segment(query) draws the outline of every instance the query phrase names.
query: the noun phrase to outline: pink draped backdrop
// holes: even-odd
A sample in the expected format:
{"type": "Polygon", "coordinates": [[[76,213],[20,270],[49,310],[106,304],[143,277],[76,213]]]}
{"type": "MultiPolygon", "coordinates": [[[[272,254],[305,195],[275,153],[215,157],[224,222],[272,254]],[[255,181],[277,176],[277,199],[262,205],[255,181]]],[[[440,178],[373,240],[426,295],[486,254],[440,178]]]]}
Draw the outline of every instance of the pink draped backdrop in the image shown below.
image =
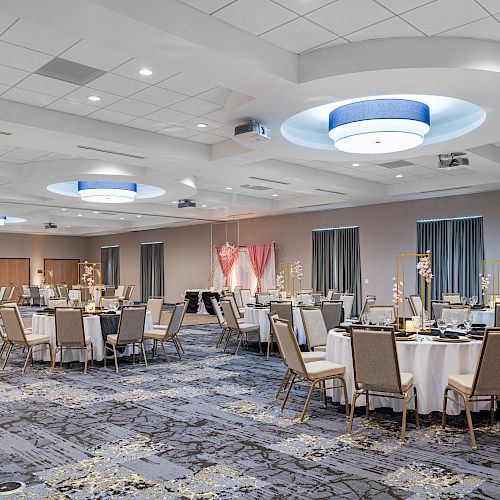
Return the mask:
{"type": "Polygon", "coordinates": [[[257,278],[257,284],[256,293],[261,292],[261,282],[262,276],[268,260],[271,249],[271,244],[261,244],[257,245],[248,245],[247,247],[250,263],[255,274],[257,278]]]}
{"type": "Polygon", "coordinates": [[[224,259],[221,256],[222,247],[217,246],[215,249],[219,263],[221,267],[225,280],[225,286],[231,287],[231,272],[233,267],[237,260],[239,252],[235,252],[235,253],[230,260],[224,259]]]}

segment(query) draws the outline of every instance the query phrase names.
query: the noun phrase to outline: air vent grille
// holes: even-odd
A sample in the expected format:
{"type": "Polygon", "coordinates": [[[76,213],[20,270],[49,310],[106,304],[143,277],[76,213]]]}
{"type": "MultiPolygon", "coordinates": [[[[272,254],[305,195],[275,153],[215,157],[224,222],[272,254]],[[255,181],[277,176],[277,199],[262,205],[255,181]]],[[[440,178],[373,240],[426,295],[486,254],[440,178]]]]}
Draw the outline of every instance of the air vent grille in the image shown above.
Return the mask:
{"type": "Polygon", "coordinates": [[[56,57],[37,70],[35,73],[52,78],[75,84],[81,86],[85,85],[106,73],[101,70],[61,58],[56,57]]]}
{"type": "Polygon", "coordinates": [[[383,167],[391,169],[400,168],[408,166],[414,165],[413,163],[403,160],[397,160],[399,161],[395,161],[379,164],[379,165],[383,167]]]}
{"type": "Polygon", "coordinates": [[[248,178],[255,180],[257,180],[267,182],[274,183],[282,185],[288,185],[291,183],[287,182],[281,181],[264,178],[252,176],[251,176],[248,178]]]}
{"type": "Polygon", "coordinates": [[[300,209],[311,208],[324,207],[333,205],[335,203],[325,203],[323,204],[309,205],[297,207],[300,209]]]}
{"type": "Polygon", "coordinates": [[[108,150],[101,149],[82,145],[78,145],[77,147],[81,149],[97,152],[116,155],[126,157],[137,159],[143,159],[146,157],[142,156],[136,155],[108,150]]]}
{"type": "Polygon", "coordinates": [[[315,188],[315,191],[317,191],[332,194],[343,196],[345,196],[345,193],[343,193],[331,190],[319,188],[315,188]]]}
{"type": "Polygon", "coordinates": [[[240,187],[247,189],[258,191],[262,191],[271,190],[272,188],[267,186],[257,185],[253,185],[245,184],[240,186],[240,187]]]}
{"type": "Polygon", "coordinates": [[[471,186],[463,186],[462,187],[452,188],[440,189],[436,189],[424,191],[419,192],[422,194],[432,193],[441,192],[460,191],[471,188],[471,186]]]}

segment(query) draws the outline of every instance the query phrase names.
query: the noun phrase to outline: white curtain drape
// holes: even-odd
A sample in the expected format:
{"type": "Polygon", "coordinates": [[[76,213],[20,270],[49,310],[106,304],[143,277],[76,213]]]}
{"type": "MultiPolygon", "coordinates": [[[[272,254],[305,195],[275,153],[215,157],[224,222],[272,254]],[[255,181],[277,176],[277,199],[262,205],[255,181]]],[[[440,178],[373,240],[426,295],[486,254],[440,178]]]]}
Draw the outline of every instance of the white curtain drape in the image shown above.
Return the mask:
{"type": "MultiPolygon", "coordinates": [[[[257,279],[250,264],[247,247],[239,247],[239,252],[238,257],[231,274],[231,282],[233,286],[240,286],[243,288],[249,288],[254,294],[257,286],[257,279]]],[[[265,290],[275,288],[276,271],[275,254],[274,244],[272,244],[268,260],[265,267],[262,278],[262,289],[265,290]]],[[[224,277],[219,263],[215,255],[216,265],[213,284],[216,290],[222,290],[224,283],[224,277]]]]}

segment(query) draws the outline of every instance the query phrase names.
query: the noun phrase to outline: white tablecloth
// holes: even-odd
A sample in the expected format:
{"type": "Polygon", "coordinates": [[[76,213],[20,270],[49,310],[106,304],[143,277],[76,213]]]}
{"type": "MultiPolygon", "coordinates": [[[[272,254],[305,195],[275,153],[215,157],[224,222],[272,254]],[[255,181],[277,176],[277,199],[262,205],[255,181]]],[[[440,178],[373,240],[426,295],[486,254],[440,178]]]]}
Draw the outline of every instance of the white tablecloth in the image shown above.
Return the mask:
{"type": "MultiPolygon", "coordinates": [[[[261,342],[268,342],[269,337],[270,325],[268,315],[271,309],[267,308],[257,308],[245,307],[244,316],[245,323],[258,324],[260,328],[260,338],[261,342]]],[[[295,307],[293,310],[293,314],[294,326],[297,336],[298,343],[301,345],[306,345],[306,340],[305,333],[300,312],[300,309],[295,307]]]]}
{"type": "Polygon", "coordinates": [[[489,327],[494,327],[495,321],[495,311],[492,309],[488,310],[472,310],[471,312],[472,318],[472,322],[478,324],[485,324],[489,327]]]}
{"type": "MultiPolygon", "coordinates": [[[[73,289],[69,291],[69,296],[70,300],[77,301],[79,300],[79,290],[73,289]]],[[[100,298],[100,291],[95,289],[94,294],[94,300],[96,304],[99,304],[100,298]]]]}
{"type": "MultiPolygon", "coordinates": [[[[476,340],[466,343],[447,343],[431,341],[431,337],[425,337],[422,342],[397,342],[398,359],[401,372],[408,372],[414,374],[414,381],[418,394],[419,413],[426,414],[435,411],[442,411],[443,394],[450,374],[457,374],[474,373],[479,358],[482,342],[476,340]]],[[[328,335],[326,356],[327,360],[342,364],[346,367],[345,377],[348,388],[348,395],[351,401],[354,385],[352,364],[351,339],[338,332],[331,330],[328,335]]],[[[402,411],[402,401],[370,395],[370,408],[385,407],[392,407],[394,411],[402,411]]],[[[447,410],[450,415],[460,414],[460,408],[449,400],[447,410]]],[[[328,391],[335,401],[343,402],[342,390],[328,391]]],[[[358,406],[365,406],[365,398],[361,396],[357,401],[358,406]]],[[[488,403],[483,403],[481,409],[486,408],[488,403]]],[[[477,404],[473,404],[473,409],[477,410],[477,404]]]]}
{"type": "MultiPolygon", "coordinates": [[[[100,316],[87,316],[83,318],[85,335],[87,339],[92,340],[94,360],[101,361],[104,359],[104,342],[101,329],[100,316]]],[[[55,347],[56,338],[55,325],[55,317],[41,314],[34,314],[32,318],[32,329],[34,334],[50,335],[51,346],[55,347]]],[[[85,355],[83,349],[64,349],[64,362],[75,361],[84,361],[85,355]]],[[[43,348],[37,347],[34,351],[33,359],[38,360],[50,361],[50,355],[47,348],[43,348]]],[[[153,330],[153,321],[151,312],[147,311],[145,321],[145,330],[153,330]]],[[[124,354],[128,354],[131,350],[128,347],[124,354]]]]}

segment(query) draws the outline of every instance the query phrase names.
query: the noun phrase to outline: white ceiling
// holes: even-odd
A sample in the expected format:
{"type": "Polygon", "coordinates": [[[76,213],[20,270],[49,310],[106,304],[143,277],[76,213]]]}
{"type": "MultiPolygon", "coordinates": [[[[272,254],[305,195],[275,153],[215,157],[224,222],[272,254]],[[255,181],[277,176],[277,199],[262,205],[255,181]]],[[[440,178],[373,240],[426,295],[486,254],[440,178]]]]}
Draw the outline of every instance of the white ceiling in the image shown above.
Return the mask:
{"type": "MultiPolygon", "coordinates": [[[[436,155],[418,149],[395,157],[341,158],[283,145],[278,126],[272,126],[273,140],[257,145],[232,140],[234,126],[249,118],[265,119],[294,113],[294,107],[326,103],[340,96],[336,84],[344,77],[352,78],[352,93],[370,87],[372,72],[356,79],[356,48],[370,58],[378,43],[376,39],[398,38],[401,46],[409,37],[417,50],[406,55],[405,69],[418,54],[431,58],[430,42],[451,41],[441,55],[451,60],[449,71],[458,68],[465,47],[464,65],[477,71],[468,77],[479,98],[493,85],[498,58],[487,59],[483,45],[471,39],[500,41],[500,0],[150,0],[139,12],[134,0],[56,0],[42,5],[35,0],[3,0],[0,10],[0,131],[12,135],[0,135],[0,206],[5,215],[27,218],[27,223],[7,227],[13,231],[42,232],[43,222],[51,220],[60,226],[54,233],[89,235],[257,216],[490,190],[500,188],[500,154],[486,157],[476,150],[469,152],[470,167],[438,172],[436,155]],[[162,186],[168,193],[163,197],[126,206],[95,206],[47,192],[46,184],[82,178],[100,178],[107,175],[162,186]],[[55,56],[101,70],[103,74],[83,87],[35,73],[55,56]],[[196,185],[197,209],[176,209],[186,178],[196,185]],[[323,77],[319,73],[330,71],[322,56],[334,64],[336,73],[323,77]],[[384,164],[399,159],[408,163],[396,169],[384,164]],[[150,77],[141,76],[137,70],[147,67],[154,71],[150,77]],[[78,148],[82,146],[130,155],[126,156],[78,148]],[[94,95],[100,98],[99,102],[87,100],[94,95]],[[318,75],[307,79],[306,73],[318,75]]],[[[454,151],[500,141],[500,131],[455,141],[449,145],[454,151]]],[[[442,78],[428,78],[428,92],[432,93],[434,82],[444,86],[442,78]]],[[[388,62],[374,58],[380,69],[388,62]]]]}

